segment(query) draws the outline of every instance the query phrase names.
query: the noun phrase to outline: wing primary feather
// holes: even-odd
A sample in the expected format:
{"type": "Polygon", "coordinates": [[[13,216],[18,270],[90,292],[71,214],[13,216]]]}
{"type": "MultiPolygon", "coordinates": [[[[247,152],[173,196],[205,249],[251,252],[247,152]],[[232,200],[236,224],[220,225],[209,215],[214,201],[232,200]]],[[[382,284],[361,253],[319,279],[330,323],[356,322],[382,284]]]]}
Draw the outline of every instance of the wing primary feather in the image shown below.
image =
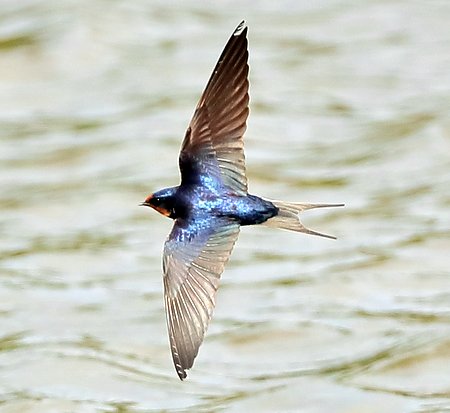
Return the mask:
{"type": "Polygon", "coordinates": [[[239,74],[240,74],[245,66],[249,67],[246,64],[248,57],[247,46],[247,42],[243,42],[242,44],[238,44],[238,47],[231,49],[230,54],[225,56],[220,59],[215,69],[202,97],[199,104],[202,105],[205,101],[209,100],[213,101],[216,96],[226,88],[229,88],[236,80],[240,78],[239,74]],[[221,68],[226,66],[226,70],[221,70],[221,68]],[[226,81],[227,79],[232,81],[226,81]]]}
{"type": "Polygon", "coordinates": [[[177,343],[177,347],[181,349],[179,353],[183,369],[189,368],[188,363],[189,365],[189,355],[188,344],[187,339],[188,335],[182,323],[184,317],[181,309],[179,300],[172,300],[175,315],[176,317],[178,329],[176,332],[175,338],[177,343]]]}
{"type": "Polygon", "coordinates": [[[167,323],[169,332],[169,338],[171,349],[172,357],[176,371],[178,375],[181,380],[185,379],[187,376],[185,369],[183,368],[175,336],[174,328],[175,322],[173,315],[173,311],[168,299],[166,298],[165,302],[166,302],[167,323]]]}
{"type": "MultiPolygon", "coordinates": [[[[191,316],[194,314],[198,322],[194,323],[196,327],[199,326],[201,321],[201,315],[196,305],[193,300],[190,287],[189,288],[189,292],[187,286],[188,285],[190,285],[186,282],[181,288],[182,294],[186,295],[185,296],[185,302],[189,301],[189,306],[191,310],[190,312],[191,316]]],[[[196,328],[194,332],[198,333],[197,328],[196,328]]]]}
{"type": "Polygon", "coordinates": [[[186,298],[183,293],[183,289],[180,289],[180,293],[177,300],[178,304],[179,310],[182,316],[184,335],[183,333],[184,342],[186,346],[187,365],[184,367],[188,368],[192,366],[193,360],[197,353],[196,350],[196,346],[194,342],[194,337],[197,333],[195,328],[195,324],[192,318],[192,314],[189,310],[187,305],[186,298]]]}
{"type": "Polygon", "coordinates": [[[228,58],[233,56],[234,52],[241,50],[239,47],[240,45],[245,46],[245,51],[247,48],[247,41],[246,36],[248,28],[246,27],[236,35],[236,30],[232,35],[220,56],[211,76],[205,88],[204,94],[200,100],[199,105],[205,100],[204,97],[208,96],[211,89],[212,83],[216,81],[218,77],[217,74],[225,73],[220,71],[220,67],[224,65],[224,62],[228,64],[229,63],[228,58]],[[238,41],[242,38],[242,42],[238,41]],[[236,49],[236,45],[238,46],[236,49]]]}

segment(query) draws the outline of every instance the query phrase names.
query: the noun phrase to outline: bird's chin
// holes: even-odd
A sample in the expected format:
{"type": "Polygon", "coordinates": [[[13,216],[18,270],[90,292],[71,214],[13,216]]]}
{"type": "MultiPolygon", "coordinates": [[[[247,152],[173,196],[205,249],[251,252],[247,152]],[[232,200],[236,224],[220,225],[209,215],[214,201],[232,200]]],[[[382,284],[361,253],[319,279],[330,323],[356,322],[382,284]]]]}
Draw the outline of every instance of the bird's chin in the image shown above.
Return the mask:
{"type": "Polygon", "coordinates": [[[165,208],[160,207],[150,206],[158,212],[167,217],[170,217],[171,213],[171,211],[165,208]]]}
{"type": "Polygon", "coordinates": [[[139,206],[143,206],[150,207],[161,214],[165,216],[169,217],[171,214],[170,210],[167,209],[162,207],[156,206],[152,204],[147,202],[142,202],[144,203],[139,204],[139,206]]]}

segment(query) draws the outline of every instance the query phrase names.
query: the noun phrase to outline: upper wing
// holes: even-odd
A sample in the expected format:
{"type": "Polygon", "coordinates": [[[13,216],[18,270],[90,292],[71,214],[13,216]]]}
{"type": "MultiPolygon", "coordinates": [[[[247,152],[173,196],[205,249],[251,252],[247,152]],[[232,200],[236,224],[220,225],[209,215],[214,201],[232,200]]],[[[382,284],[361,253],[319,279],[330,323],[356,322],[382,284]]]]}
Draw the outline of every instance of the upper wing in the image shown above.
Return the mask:
{"type": "Polygon", "coordinates": [[[191,368],[204,337],[215,305],[215,294],[218,287],[220,276],[229,257],[239,232],[239,227],[237,223],[222,219],[213,219],[201,224],[180,225],[180,222],[176,221],[164,247],[163,263],[166,317],[173,361],[179,377],[183,380],[187,375],[185,370],[191,368]]]}
{"type": "Polygon", "coordinates": [[[197,174],[203,171],[219,179],[236,193],[243,195],[247,194],[247,180],[245,174],[245,163],[243,137],[246,127],[246,121],[249,113],[248,74],[247,28],[242,21],[227,43],[220,57],[198,104],[183,141],[180,156],[180,167],[182,179],[182,183],[190,181],[197,174]]]}

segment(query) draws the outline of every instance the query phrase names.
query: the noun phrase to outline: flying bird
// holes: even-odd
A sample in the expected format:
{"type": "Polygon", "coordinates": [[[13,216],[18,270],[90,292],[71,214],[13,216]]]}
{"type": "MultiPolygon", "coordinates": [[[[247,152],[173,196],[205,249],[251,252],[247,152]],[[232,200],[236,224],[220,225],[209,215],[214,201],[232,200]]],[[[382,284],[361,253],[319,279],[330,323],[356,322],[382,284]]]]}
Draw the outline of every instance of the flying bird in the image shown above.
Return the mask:
{"type": "Polygon", "coordinates": [[[228,41],[216,65],[196,108],[183,140],[179,157],[179,167],[181,174],[181,183],[177,186],[160,190],[148,196],[141,205],[150,207],[175,221],[164,246],[163,259],[163,277],[166,318],[171,352],[176,371],[181,381],[187,377],[186,370],[191,368],[205,335],[215,304],[215,297],[221,276],[238,236],[241,226],[262,224],[267,226],[331,238],[335,237],[308,229],[300,221],[299,214],[306,210],[318,208],[343,206],[343,204],[313,204],[275,201],[248,194],[243,140],[249,109],[248,53],[247,28],[243,20],[228,41]]]}

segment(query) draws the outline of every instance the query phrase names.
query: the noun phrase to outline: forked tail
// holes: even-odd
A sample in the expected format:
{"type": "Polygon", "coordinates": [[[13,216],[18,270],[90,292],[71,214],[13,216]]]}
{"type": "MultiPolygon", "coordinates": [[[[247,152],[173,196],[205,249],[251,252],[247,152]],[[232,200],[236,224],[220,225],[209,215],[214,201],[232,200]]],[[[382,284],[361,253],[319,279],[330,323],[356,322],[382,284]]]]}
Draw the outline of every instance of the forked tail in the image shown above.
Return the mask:
{"type": "Polygon", "coordinates": [[[311,230],[305,227],[300,220],[299,215],[301,212],[311,209],[333,207],[340,207],[345,205],[343,204],[312,204],[276,201],[270,200],[279,210],[279,214],[264,222],[263,225],[270,227],[284,229],[314,235],[320,236],[332,239],[336,239],[336,237],[311,230]]]}

